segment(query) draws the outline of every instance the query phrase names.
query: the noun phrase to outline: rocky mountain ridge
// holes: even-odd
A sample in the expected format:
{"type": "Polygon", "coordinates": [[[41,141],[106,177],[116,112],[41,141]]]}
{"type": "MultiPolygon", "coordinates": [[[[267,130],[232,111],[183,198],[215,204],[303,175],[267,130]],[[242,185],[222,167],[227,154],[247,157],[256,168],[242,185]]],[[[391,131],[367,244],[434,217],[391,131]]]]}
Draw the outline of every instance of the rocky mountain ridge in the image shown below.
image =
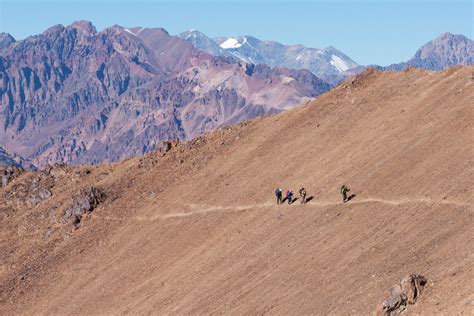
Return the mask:
{"type": "Polygon", "coordinates": [[[217,57],[197,50],[186,41],[170,35],[163,29],[112,27],[99,32],[90,22],[80,21],[68,26],[56,25],[39,34],[17,42],[6,34],[1,35],[0,64],[0,144],[30,159],[40,166],[58,162],[93,164],[105,161],[115,161],[154,150],[164,140],[193,138],[201,133],[257,116],[275,113],[303,103],[328,90],[330,86],[306,70],[295,70],[250,64],[225,57],[217,57]]]}
{"type": "Polygon", "coordinates": [[[23,168],[29,170],[35,170],[36,168],[32,163],[17,154],[11,153],[4,148],[5,147],[0,146],[0,168],[11,166],[23,168]]]}
{"type": "Polygon", "coordinates": [[[302,45],[286,45],[273,41],[263,41],[251,36],[225,37],[219,37],[212,39],[197,30],[189,30],[178,35],[185,40],[193,44],[197,49],[205,51],[213,55],[231,57],[250,63],[257,64],[265,64],[271,66],[281,66],[293,69],[308,69],[318,77],[324,80],[334,86],[341,81],[363,70],[362,68],[349,57],[332,46],[323,49],[306,47],[302,45]]]}
{"type": "Polygon", "coordinates": [[[379,67],[384,70],[402,70],[411,67],[417,67],[436,71],[455,66],[461,65],[466,66],[474,64],[474,41],[461,34],[452,34],[447,32],[428,42],[421,47],[409,61],[390,65],[386,67],[379,67]]]}

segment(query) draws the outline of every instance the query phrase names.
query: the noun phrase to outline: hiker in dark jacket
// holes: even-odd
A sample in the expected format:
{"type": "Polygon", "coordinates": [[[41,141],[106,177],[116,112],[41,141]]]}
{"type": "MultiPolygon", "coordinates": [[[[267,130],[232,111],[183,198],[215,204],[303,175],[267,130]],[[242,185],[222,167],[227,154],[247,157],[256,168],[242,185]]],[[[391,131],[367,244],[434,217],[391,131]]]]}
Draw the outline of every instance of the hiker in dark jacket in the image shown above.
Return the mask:
{"type": "Polygon", "coordinates": [[[278,186],[275,190],[275,194],[277,199],[277,205],[282,204],[282,191],[278,186]]]}
{"type": "Polygon", "coordinates": [[[287,190],[287,195],[286,195],[288,202],[289,205],[292,204],[293,200],[292,202],[293,198],[293,193],[290,189],[288,192],[287,190]]]}

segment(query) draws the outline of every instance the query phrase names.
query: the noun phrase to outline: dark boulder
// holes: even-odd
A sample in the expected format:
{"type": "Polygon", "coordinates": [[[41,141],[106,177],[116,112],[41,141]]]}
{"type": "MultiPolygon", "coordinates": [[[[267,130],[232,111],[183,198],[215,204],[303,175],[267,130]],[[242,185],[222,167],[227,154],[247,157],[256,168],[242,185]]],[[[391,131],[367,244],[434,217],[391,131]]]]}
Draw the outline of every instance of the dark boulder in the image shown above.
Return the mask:
{"type": "Polygon", "coordinates": [[[18,176],[23,173],[24,170],[22,168],[15,166],[8,166],[6,167],[0,168],[1,186],[2,187],[6,187],[12,180],[18,176]]]}
{"type": "Polygon", "coordinates": [[[101,190],[97,188],[93,187],[88,187],[90,188],[83,189],[77,194],[73,198],[72,204],[65,212],[63,219],[66,222],[72,221],[73,224],[77,226],[80,222],[84,214],[91,213],[99,204],[105,200],[105,193],[101,190]]]}
{"type": "Polygon", "coordinates": [[[394,316],[399,314],[406,309],[408,304],[414,304],[417,300],[421,294],[424,287],[427,281],[425,277],[421,275],[412,274],[401,279],[399,283],[391,287],[388,294],[383,301],[381,305],[377,307],[376,315],[390,316],[394,316]]]}

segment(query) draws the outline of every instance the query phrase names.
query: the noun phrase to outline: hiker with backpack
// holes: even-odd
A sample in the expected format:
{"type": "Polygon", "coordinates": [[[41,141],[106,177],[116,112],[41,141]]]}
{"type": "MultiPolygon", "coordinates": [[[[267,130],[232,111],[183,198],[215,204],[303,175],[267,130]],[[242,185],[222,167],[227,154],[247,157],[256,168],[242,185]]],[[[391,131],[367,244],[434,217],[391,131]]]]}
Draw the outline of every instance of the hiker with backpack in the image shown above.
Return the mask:
{"type": "Polygon", "coordinates": [[[350,190],[344,183],[341,187],[340,191],[343,197],[343,203],[345,203],[349,200],[347,196],[347,192],[351,191],[350,190]]]}
{"type": "Polygon", "coordinates": [[[282,204],[282,191],[278,186],[275,190],[275,194],[277,199],[277,205],[282,204]]]}
{"type": "Polygon", "coordinates": [[[304,187],[300,189],[299,192],[301,199],[301,204],[306,204],[306,191],[304,187]]]}
{"type": "Polygon", "coordinates": [[[291,203],[292,205],[293,196],[293,192],[290,190],[288,190],[286,194],[286,198],[287,198],[289,206],[291,203]]]}

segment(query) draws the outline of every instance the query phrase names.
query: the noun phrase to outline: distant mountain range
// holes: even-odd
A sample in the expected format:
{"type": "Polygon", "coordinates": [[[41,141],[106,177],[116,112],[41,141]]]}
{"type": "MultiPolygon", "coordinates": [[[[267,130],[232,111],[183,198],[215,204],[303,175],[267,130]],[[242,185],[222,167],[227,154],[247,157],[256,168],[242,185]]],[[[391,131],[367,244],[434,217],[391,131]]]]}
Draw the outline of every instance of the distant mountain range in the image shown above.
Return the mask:
{"type": "Polygon", "coordinates": [[[0,144],[30,159],[38,166],[59,162],[86,164],[120,160],[133,155],[139,155],[158,147],[163,140],[192,138],[204,132],[261,115],[276,113],[303,103],[330,89],[330,85],[307,70],[299,70],[250,64],[233,58],[216,56],[198,50],[181,38],[169,35],[164,29],[109,27],[98,33],[90,22],[83,21],[67,26],[55,25],[43,33],[18,41],[4,32],[0,37],[0,144]]]}
{"type": "Polygon", "coordinates": [[[456,35],[449,33],[445,33],[422,46],[411,59],[406,62],[399,63],[384,67],[379,67],[380,69],[389,70],[402,70],[408,67],[417,67],[435,71],[458,65],[470,65],[474,63],[474,41],[460,34],[456,35]]]}
{"type": "MultiPolygon", "coordinates": [[[[67,26],[55,25],[41,34],[17,41],[7,33],[0,34],[0,145],[42,167],[49,163],[62,162],[80,164],[92,164],[108,161],[116,161],[134,155],[140,155],[156,148],[166,139],[191,139],[202,133],[258,116],[280,112],[303,103],[327,91],[343,79],[364,69],[343,53],[332,47],[320,49],[260,40],[250,36],[210,38],[194,29],[173,37],[162,28],[126,28],[116,25],[98,32],[90,22],[82,21],[67,26]]],[[[413,66],[436,70],[456,65],[473,64],[473,41],[463,36],[446,33],[422,47],[411,60],[379,69],[398,70],[413,66]]],[[[3,161],[17,161],[4,148],[1,154],[3,161]]]]}
{"type": "Polygon", "coordinates": [[[323,49],[313,48],[309,48],[302,45],[286,45],[273,41],[263,41],[251,36],[227,37],[220,37],[212,39],[197,30],[190,30],[179,35],[179,36],[190,43],[196,48],[216,56],[223,56],[232,57],[249,63],[258,64],[265,64],[273,67],[280,66],[295,69],[307,69],[320,78],[332,85],[336,84],[350,76],[361,71],[364,67],[361,67],[349,57],[332,46],[323,49]]]}
{"type": "MultiPolygon", "coordinates": [[[[308,69],[318,77],[334,86],[348,77],[363,71],[367,67],[359,65],[348,56],[331,46],[323,49],[309,48],[302,45],[285,45],[272,41],[263,41],[251,36],[227,37],[218,37],[213,39],[196,30],[190,30],[179,35],[198,49],[216,56],[226,56],[257,64],[266,64],[270,66],[281,66],[296,69],[308,69]]],[[[418,67],[433,70],[439,70],[458,65],[471,65],[474,61],[474,50],[473,41],[461,34],[456,35],[449,33],[445,33],[422,46],[409,61],[386,66],[371,65],[381,70],[402,70],[408,67],[418,67]]]]}

